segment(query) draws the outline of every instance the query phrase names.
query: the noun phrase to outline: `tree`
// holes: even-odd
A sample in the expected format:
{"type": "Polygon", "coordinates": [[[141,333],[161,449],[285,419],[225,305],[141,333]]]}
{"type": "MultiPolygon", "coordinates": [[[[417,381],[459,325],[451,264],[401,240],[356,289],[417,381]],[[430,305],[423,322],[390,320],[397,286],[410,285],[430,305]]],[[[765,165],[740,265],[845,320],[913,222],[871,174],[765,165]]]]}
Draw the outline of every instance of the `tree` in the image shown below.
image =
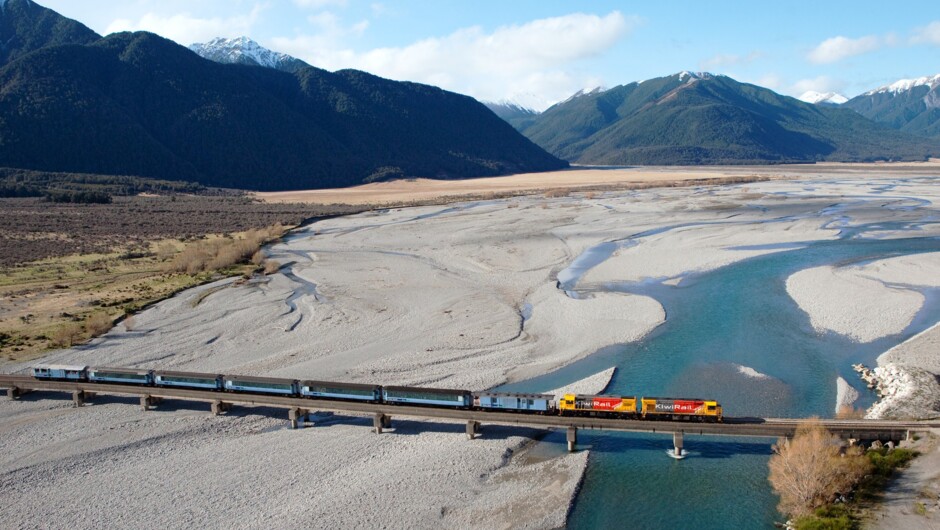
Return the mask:
{"type": "Polygon", "coordinates": [[[770,471],[769,480],[774,490],[781,498],[779,506],[780,511],[794,517],[808,514],[831,501],[837,494],[849,492],[868,471],[870,464],[858,448],[849,448],[843,452],[843,443],[823,427],[817,417],[799,424],[793,439],[788,442],[782,439],[775,447],[776,454],[771,457],[769,464],[770,471]]]}

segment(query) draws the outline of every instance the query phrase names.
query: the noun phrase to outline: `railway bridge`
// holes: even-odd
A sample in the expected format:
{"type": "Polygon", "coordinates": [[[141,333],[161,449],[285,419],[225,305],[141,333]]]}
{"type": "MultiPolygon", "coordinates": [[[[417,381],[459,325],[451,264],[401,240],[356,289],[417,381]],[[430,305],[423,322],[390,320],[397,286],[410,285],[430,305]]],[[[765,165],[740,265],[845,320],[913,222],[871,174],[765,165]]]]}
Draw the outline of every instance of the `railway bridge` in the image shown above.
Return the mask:
{"type": "MultiPolygon", "coordinates": [[[[0,374],[0,388],[5,388],[10,399],[17,399],[25,393],[35,391],[70,393],[75,407],[81,407],[96,394],[139,396],[141,406],[145,411],[155,406],[164,398],[208,403],[212,414],[221,414],[233,405],[262,406],[286,409],[292,427],[297,428],[301,420],[307,418],[311,410],[373,415],[373,432],[380,433],[391,426],[391,416],[405,416],[425,419],[466,422],[466,434],[471,440],[480,433],[482,423],[567,430],[568,451],[575,451],[579,429],[672,434],[676,454],[681,454],[685,435],[751,436],[756,437],[791,438],[802,420],[781,418],[725,417],[722,423],[692,423],[684,421],[660,421],[542,415],[513,412],[498,412],[359,402],[177,388],[140,386],[72,381],[39,380],[30,376],[0,374]]],[[[940,428],[940,421],[848,420],[823,419],[822,426],[844,439],[891,441],[896,442],[910,438],[914,432],[940,428]]]]}

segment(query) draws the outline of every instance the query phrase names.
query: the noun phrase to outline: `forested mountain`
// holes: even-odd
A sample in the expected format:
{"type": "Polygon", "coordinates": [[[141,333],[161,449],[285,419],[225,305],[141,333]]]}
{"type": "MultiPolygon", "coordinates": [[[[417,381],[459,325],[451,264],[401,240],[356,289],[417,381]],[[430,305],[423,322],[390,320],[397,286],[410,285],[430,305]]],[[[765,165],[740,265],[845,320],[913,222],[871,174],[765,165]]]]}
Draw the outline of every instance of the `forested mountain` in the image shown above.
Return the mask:
{"type": "Polygon", "coordinates": [[[865,93],[850,100],[843,105],[875,121],[884,123],[896,129],[911,133],[940,138],[940,74],[916,79],[904,79],[865,93]]]}
{"type": "Polygon", "coordinates": [[[90,29],[80,23],[62,16],[29,0],[0,0],[0,66],[29,52],[48,46],[68,44],[87,44],[97,40],[101,37],[90,29]]]}
{"type": "Polygon", "coordinates": [[[684,73],[578,95],[549,108],[521,131],[536,143],[560,158],[583,164],[673,164],[772,163],[821,160],[856,161],[891,159],[922,159],[940,154],[940,143],[900,132],[873,122],[848,109],[812,105],[757,86],[738,82],[726,76],[684,73]]]}
{"type": "MultiPolygon", "coordinates": [[[[307,66],[293,73],[241,65],[225,65],[206,60],[186,48],[150,33],[118,33],[86,43],[56,44],[61,37],[47,39],[48,45],[14,57],[0,69],[0,166],[53,171],[131,175],[198,182],[206,185],[264,190],[334,187],[398,177],[458,178],[557,169],[567,165],[530,142],[474,99],[426,85],[386,80],[360,71],[346,70],[333,73],[307,66]]],[[[7,0],[1,14],[4,26],[27,32],[29,25],[13,19],[23,15],[13,7],[39,8],[27,0],[7,0]]],[[[73,27],[59,19],[53,27],[73,27]]]]}

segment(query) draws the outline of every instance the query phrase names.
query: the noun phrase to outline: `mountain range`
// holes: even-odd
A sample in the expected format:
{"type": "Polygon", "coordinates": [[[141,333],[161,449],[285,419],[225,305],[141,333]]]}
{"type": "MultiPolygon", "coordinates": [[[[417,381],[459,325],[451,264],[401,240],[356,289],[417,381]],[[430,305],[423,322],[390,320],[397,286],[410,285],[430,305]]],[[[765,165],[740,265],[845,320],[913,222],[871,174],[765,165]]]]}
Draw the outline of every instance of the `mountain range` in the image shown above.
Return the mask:
{"type": "Polygon", "coordinates": [[[940,74],[913,79],[903,79],[860,95],[846,102],[844,106],[880,123],[884,123],[896,129],[910,133],[932,137],[940,140],[940,74]]]}
{"type": "Polygon", "coordinates": [[[682,72],[674,75],[578,94],[554,106],[517,128],[533,141],[558,157],[579,164],[600,165],[647,164],[708,164],[777,163],[823,161],[921,160],[940,154],[940,142],[894,129],[872,121],[850,109],[809,104],[754,85],[738,82],[727,76],[698,73],[682,72]]]}
{"type": "Polygon", "coordinates": [[[30,0],[0,0],[0,166],[39,170],[139,176],[199,182],[204,185],[262,190],[338,187],[396,178],[458,178],[561,169],[571,162],[596,165],[651,164],[731,164],[830,161],[917,160],[940,155],[940,76],[904,81],[863,94],[844,103],[835,94],[804,94],[809,103],[721,75],[686,72],[611,88],[584,90],[542,112],[513,99],[484,105],[472,98],[423,84],[392,81],[353,69],[329,72],[264,48],[248,38],[214,40],[187,48],[147,32],[119,33],[105,37],[30,0]]]}
{"type": "Polygon", "coordinates": [[[198,182],[206,185],[261,190],[275,190],[345,186],[392,178],[418,177],[457,178],[560,169],[568,164],[541,150],[473,98],[426,85],[392,81],[354,70],[331,72],[304,65],[291,72],[241,64],[222,64],[204,59],[178,44],[146,32],[118,33],[104,37],[29,0],[5,0],[0,11],[0,38],[7,61],[0,65],[0,166],[53,171],[129,175],[198,182]]]}

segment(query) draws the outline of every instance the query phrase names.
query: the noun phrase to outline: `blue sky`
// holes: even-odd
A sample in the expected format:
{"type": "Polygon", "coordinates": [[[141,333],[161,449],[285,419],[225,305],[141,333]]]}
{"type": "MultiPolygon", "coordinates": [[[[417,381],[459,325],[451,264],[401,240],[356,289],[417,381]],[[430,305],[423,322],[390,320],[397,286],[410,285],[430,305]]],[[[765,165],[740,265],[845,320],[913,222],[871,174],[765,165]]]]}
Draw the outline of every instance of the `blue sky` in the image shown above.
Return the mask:
{"type": "Polygon", "coordinates": [[[389,78],[429,83],[486,100],[512,98],[542,108],[583,88],[608,87],[689,70],[724,74],[796,97],[808,90],[839,92],[850,97],[896,80],[940,73],[940,11],[933,2],[912,1],[896,7],[882,2],[842,2],[620,1],[569,2],[540,0],[491,1],[339,0],[37,0],[41,4],[80,21],[102,34],[123,30],[149,30],[184,44],[207,41],[215,36],[248,36],[269,48],[296,56],[324,69],[358,68],[389,78]]]}

